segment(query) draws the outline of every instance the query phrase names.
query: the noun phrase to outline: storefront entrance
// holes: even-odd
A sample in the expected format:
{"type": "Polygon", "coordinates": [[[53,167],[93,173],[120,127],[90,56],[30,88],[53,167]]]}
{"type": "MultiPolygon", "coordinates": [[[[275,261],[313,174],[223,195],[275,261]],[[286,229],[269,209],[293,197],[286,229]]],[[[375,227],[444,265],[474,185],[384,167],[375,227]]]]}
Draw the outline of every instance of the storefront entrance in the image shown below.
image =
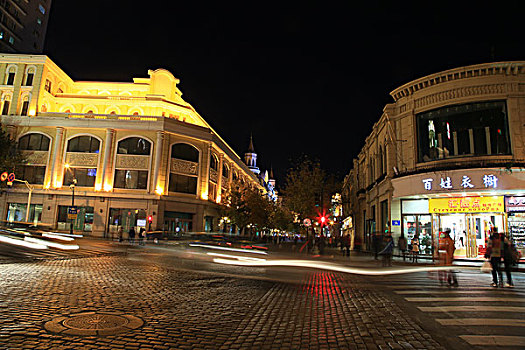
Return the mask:
{"type": "Polygon", "coordinates": [[[194,214],[177,212],[165,211],[164,214],[164,230],[170,235],[178,236],[184,233],[192,231],[193,215],[194,214]]]}
{"type": "Polygon", "coordinates": [[[496,227],[500,232],[504,231],[504,215],[497,213],[488,213],[486,214],[456,214],[438,215],[438,226],[443,232],[447,229],[451,229],[451,238],[454,240],[456,249],[454,256],[456,257],[477,258],[479,255],[483,256],[485,252],[488,239],[492,228],[496,227]]]}

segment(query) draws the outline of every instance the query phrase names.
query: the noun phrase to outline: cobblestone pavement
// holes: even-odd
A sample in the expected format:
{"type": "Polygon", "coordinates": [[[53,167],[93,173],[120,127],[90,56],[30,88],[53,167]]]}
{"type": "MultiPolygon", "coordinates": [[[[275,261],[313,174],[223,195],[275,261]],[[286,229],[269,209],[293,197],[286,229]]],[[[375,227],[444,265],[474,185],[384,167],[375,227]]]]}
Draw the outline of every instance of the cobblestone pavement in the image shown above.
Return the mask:
{"type": "Polygon", "coordinates": [[[428,348],[439,348],[438,344],[427,334],[409,320],[395,304],[380,293],[354,289],[351,285],[359,282],[343,281],[341,276],[330,273],[311,273],[305,284],[290,284],[198,274],[119,256],[108,256],[82,259],[45,261],[36,263],[2,265],[2,274],[0,298],[0,347],[13,349],[18,348],[52,349],[69,348],[127,348],[175,349],[198,348],[204,349],[265,348],[358,348],[397,347],[405,342],[428,348]],[[75,336],[51,333],[42,326],[56,317],[74,315],[82,312],[119,313],[132,315],[145,321],[142,327],[128,332],[104,336],[75,336]],[[396,328],[403,329],[402,333],[396,332],[396,328]]]}
{"type": "Polygon", "coordinates": [[[234,276],[240,270],[230,269],[228,274],[204,273],[181,270],[161,253],[141,256],[139,252],[132,254],[6,264],[0,265],[0,349],[49,349],[238,349],[400,349],[404,348],[433,349],[452,348],[442,337],[439,344],[424,328],[424,323],[400,306],[388,288],[375,283],[371,277],[346,275],[328,272],[309,272],[302,283],[287,283],[248,278],[238,278],[234,276]],[[110,321],[130,319],[138,319],[134,329],[122,326],[92,335],[88,332],[82,336],[67,333],[67,326],[80,328],[77,316],[96,315],[97,319],[87,318],[85,329],[100,327],[107,317],[113,317],[110,321]]]}

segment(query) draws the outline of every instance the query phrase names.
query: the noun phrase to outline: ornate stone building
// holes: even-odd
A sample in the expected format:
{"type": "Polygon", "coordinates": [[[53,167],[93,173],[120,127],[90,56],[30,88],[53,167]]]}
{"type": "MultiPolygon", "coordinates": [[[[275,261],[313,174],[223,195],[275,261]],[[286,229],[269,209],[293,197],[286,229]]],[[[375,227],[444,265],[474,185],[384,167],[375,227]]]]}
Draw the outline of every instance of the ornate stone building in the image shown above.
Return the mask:
{"type": "Polygon", "coordinates": [[[509,234],[523,251],[525,244],[525,62],[499,62],[457,68],[430,75],[405,84],[391,92],[394,103],[386,105],[380,118],[373,128],[347,177],[345,193],[350,197],[351,209],[357,240],[371,250],[374,237],[381,237],[387,231],[391,232],[396,240],[401,235],[418,240],[422,254],[436,254],[441,231],[449,228],[456,243],[456,255],[469,258],[482,256],[490,230],[494,227],[509,234]]]}
{"type": "MultiPolygon", "coordinates": [[[[29,162],[15,175],[19,179],[26,180],[34,186],[30,207],[29,220],[65,230],[69,228],[68,208],[72,203],[71,182],[76,181],[74,202],[79,212],[73,229],[97,236],[111,235],[121,226],[125,232],[133,226],[170,232],[187,231],[211,231],[217,229],[219,204],[223,192],[227,190],[233,180],[243,181],[263,189],[256,177],[236,153],[182,97],[178,79],[165,69],[149,70],[147,78],[134,78],[132,82],[74,81],[47,56],[0,54],[0,66],[2,125],[17,142],[29,162]]],[[[0,200],[0,215],[9,221],[23,221],[27,210],[28,188],[19,185],[5,191],[0,200]]]]}

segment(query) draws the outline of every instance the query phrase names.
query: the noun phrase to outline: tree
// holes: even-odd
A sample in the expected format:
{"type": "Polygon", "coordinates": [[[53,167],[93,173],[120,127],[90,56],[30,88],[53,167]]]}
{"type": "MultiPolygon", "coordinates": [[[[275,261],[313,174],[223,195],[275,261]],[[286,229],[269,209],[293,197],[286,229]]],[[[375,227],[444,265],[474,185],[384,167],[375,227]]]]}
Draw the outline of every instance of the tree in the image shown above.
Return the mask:
{"type": "Polygon", "coordinates": [[[314,218],[323,214],[330,206],[332,195],[341,190],[341,183],[335,175],[327,174],[321,167],[319,162],[310,160],[308,157],[304,156],[288,171],[283,191],[283,201],[286,207],[290,210],[299,215],[299,219],[310,218],[314,218]]]}
{"type": "Polygon", "coordinates": [[[230,218],[231,222],[238,226],[243,231],[249,223],[262,229],[267,226],[269,219],[269,202],[264,195],[260,193],[258,189],[240,182],[234,182],[227,193],[225,195],[225,201],[222,210],[222,214],[230,218]]]}
{"type": "Polygon", "coordinates": [[[321,168],[319,162],[310,160],[308,157],[304,156],[288,171],[285,181],[284,187],[282,191],[283,195],[283,202],[285,206],[298,215],[300,219],[316,216],[316,205],[322,205],[321,200],[323,196],[323,182],[325,178],[325,173],[321,168]]]}
{"type": "MultiPolygon", "coordinates": [[[[0,173],[5,171],[10,173],[11,172],[16,172],[26,162],[25,158],[19,150],[16,142],[0,127],[0,173]]],[[[5,184],[5,182],[2,183],[5,184]]]]}

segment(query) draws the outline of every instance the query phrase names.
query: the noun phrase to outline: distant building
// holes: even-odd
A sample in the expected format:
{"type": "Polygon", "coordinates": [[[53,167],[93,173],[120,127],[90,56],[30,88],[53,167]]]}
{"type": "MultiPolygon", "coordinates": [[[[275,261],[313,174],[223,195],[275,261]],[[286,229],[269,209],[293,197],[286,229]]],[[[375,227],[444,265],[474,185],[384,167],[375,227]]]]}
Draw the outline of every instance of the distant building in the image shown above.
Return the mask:
{"type": "Polygon", "coordinates": [[[0,52],[13,53],[24,53],[31,54],[43,52],[44,44],[52,0],[29,1],[13,0],[0,0],[0,52]]]}
{"type": "Polygon", "coordinates": [[[350,203],[356,240],[366,249],[372,249],[374,238],[391,231],[395,240],[401,235],[419,241],[420,253],[431,256],[436,254],[441,232],[450,228],[458,257],[475,258],[484,254],[490,231],[496,226],[500,232],[507,232],[521,250],[525,250],[525,182],[523,175],[525,164],[525,62],[498,62],[457,68],[433,74],[410,82],[390,92],[395,103],[386,105],[378,121],[374,126],[345,181],[343,195],[351,197],[342,201],[350,203]]]}
{"type": "MultiPolygon", "coordinates": [[[[180,80],[164,69],[149,70],[146,78],[134,78],[132,82],[74,81],[47,56],[0,54],[0,67],[1,123],[10,135],[18,141],[19,149],[27,156],[28,164],[15,172],[18,179],[26,180],[34,186],[29,217],[30,222],[47,224],[56,229],[69,230],[68,208],[72,203],[72,191],[69,185],[76,179],[74,203],[80,213],[73,224],[75,230],[98,236],[112,235],[121,227],[125,233],[132,227],[162,230],[169,234],[184,231],[216,231],[219,221],[219,208],[223,195],[233,181],[238,179],[264,190],[257,177],[235,152],[183,98],[178,86],[180,80]],[[146,222],[151,217],[152,223],[146,222]]],[[[28,191],[24,185],[7,189],[0,199],[0,217],[9,221],[24,221],[27,209],[28,191]]]]}
{"type": "Polygon", "coordinates": [[[257,165],[257,154],[254,147],[253,142],[253,136],[250,136],[250,140],[247,152],[245,154],[245,162],[248,167],[258,178],[261,184],[265,188],[268,198],[273,201],[277,201],[278,196],[276,187],[276,181],[273,172],[273,168],[271,168],[269,173],[267,170],[262,173],[257,165]]]}

